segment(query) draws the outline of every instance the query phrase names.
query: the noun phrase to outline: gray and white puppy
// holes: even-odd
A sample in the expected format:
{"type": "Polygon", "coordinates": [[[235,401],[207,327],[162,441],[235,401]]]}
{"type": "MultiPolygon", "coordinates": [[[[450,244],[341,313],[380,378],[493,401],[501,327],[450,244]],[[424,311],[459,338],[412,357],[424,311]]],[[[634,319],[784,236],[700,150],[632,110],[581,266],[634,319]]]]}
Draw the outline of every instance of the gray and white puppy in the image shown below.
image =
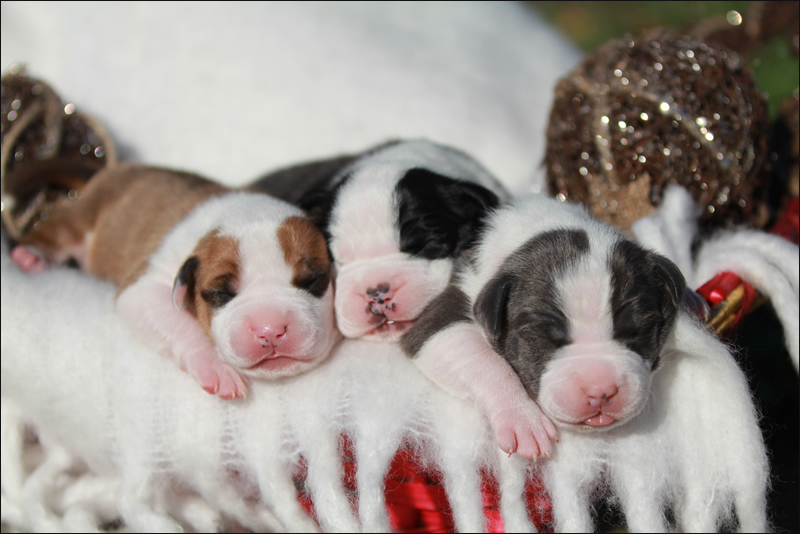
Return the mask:
{"type": "Polygon", "coordinates": [[[480,242],[468,257],[462,258],[448,288],[425,309],[416,324],[402,337],[402,347],[428,377],[453,394],[475,400],[488,417],[500,447],[508,453],[517,452],[527,458],[550,454],[550,440],[557,437],[556,427],[582,430],[611,428],[637,415],[647,401],[651,375],[658,366],[663,347],[684,298],[685,280],[674,263],[655,253],[647,251],[612,228],[592,218],[581,208],[536,195],[516,200],[490,215],[480,242]]]}

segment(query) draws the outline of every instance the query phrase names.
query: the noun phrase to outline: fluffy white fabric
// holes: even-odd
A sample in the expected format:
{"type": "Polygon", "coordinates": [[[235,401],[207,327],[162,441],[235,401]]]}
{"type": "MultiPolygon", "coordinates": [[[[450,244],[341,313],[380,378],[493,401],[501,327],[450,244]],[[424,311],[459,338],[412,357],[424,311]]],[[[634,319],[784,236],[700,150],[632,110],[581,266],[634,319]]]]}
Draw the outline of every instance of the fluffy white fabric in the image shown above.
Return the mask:
{"type": "MultiPolygon", "coordinates": [[[[230,517],[252,530],[315,530],[296,500],[290,467],[302,456],[308,463],[308,483],[323,530],[388,530],[383,504],[382,480],[392,456],[403,438],[424,448],[424,459],[441,467],[459,531],[482,530],[479,466],[492,466],[500,479],[502,515],[509,530],[531,530],[521,494],[529,465],[517,458],[502,458],[490,440],[486,421],[473,409],[433,387],[395,347],[348,340],[319,369],[279,384],[254,383],[246,402],[223,402],[204,393],[168,359],[145,349],[121,322],[113,308],[113,287],[62,268],[36,276],[23,275],[10,263],[5,241],[0,257],[2,272],[2,521],[22,530],[93,530],[120,515],[132,531],[211,530],[225,528],[230,517]],[[358,460],[359,503],[356,518],[341,487],[337,440],[342,429],[352,433],[358,460]],[[32,424],[43,445],[43,460],[29,473],[22,462],[27,424],[32,424]]],[[[574,66],[579,56],[540,21],[516,4],[196,4],[50,4],[3,2],[1,68],[15,61],[27,63],[30,74],[44,78],[64,97],[107,124],[124,150],[147,163],[197,171],[235,186],[275,166],[366,147],[393,137],[426,137],[459,147],[478,158],[516,192],[527,190],[544,151],[544,130],[556,79],[574,66]]],[[[673,502],[681,529],[703,530],[728,516],[731,498],[737,503],[742,529],[765,530],[763,497],[767,472],[756,421],[743,379],[724,346],[685,320],[674,339],[674,356],[657,375],[651,410],[630,424],[594,437],[564,435],[546,474],[559,530],[590,529],[591,488],[610,487],[622,502],[631,530],[664,529],[664,502],[673,502]],[[726,399],[721,409],[711,399],[726,399]]]]}
{"type": "Polygon", "coordinates": [[[796,370],[800,371],[800,254],[799,247],[780,237],[762,232],[742,229],[722,231],[703,241],[693,261],[691,251],[692,239],[696,232],[695,223],[699,208],[686,190],[679,187],[668,189],[663,203],[655,213],[634,223],[632,230],[638,241],[675,261],[685,275],[689,286],[695,290],[721,272],[732,272],[747,281],[769,298],[783,327],[786,346],[796,370]]]}
{"type": "Polygon", "coordinates": [[[44,78],[62,97],[105,123],[124,150],[143,162],[193,171],[233,184],[244,184],[272,168],[344,152],[358,152],[389,139],[423,137],[455,146],[475,157],[514,191],[526,188],[544,157],[544,137],[555,82],[579,61],[579,54],[545,24],[518,3],[412,3],[200,3],[191,7],[178,3],[49,3],[3,2],[0,66],[5,71],[12,62],[26,63],[31,75],[44,78]]]}
{"type": "MultiPolygon", "coordinates": [[[[510,527],[530,529],[521,494],[529,463],[502,455],[493,443],[486,420],[470,406],[439,390],[419,373],[396,346],[347,339],[322,366],[304,375],[275,384],[254,381],[247,401],[223,402],[203,392],[168,359],[143,348],[112,310],[113,288],[73,271],[50,271],[32,279],[10,265],[4,250],[2,280],[3,491],[3,519],[21,528],[98,524],[118,510],[128,527],[137,531],[220,528],[225,514],[252,530],[274,529],[278,523],[291,530],[314,527],[295,500],[291,466],[302,456],[308,463],[308,484],[323,530],[388,530],[388,520],[383,505],[382,482],[394,453],[404,440],[421,447],[425,461],[441,466],[459,532],[483,530],[479,468],[487,466],[499,476],[504,518],[510,527]],[[342,486],[337,442],[341,431],[353,436],[358,464],[359,514],[354,516],[342,486]],[[28,478],[18,471],[22,422],[31,422],[43,438],[47,460],[28,478]],[[52,303],[54,294],[81,300],[81,313],[66,315],[52,303]],[[77,458],[86,462],[92,471],[66,484],[77,458]],[[70,349],[59,340],[73,339],[70,349]],[[186,507],[205,512],[187,514],[186,507]]],[[[726,347],[689,318],[682,316],[669,344],[663,368],[654,377],[653,396],[645,412],[624,426],[594,434],[562,434],[551,462],[542,462],[559,530],[592,530],[591,503],[593,489],[609,488],[618,496],[632,530],[665,529],[665,508],[672,505],[681,529],[703,531],[729,519],[735,502],[742,530],[765,530],[766,456],[746,383],[726,347]]]]}

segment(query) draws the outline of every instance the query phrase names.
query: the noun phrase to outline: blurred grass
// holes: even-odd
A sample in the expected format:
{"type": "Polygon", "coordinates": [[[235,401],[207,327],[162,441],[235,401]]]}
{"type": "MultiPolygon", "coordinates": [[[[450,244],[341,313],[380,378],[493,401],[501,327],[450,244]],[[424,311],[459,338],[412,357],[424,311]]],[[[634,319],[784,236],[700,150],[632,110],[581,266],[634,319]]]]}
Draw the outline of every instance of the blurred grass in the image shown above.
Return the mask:
{"type": "MultiPolygon", "coordinates": [[[[621,37],[627,33],[634,34],[653,27],[666,27],[679,32],[684,32],[714,17],[724,16],[731,11],[736,11],[746,17],[751,1],[663,1],[641,2],[607,1],[563,1],[559,2],[527,1],[527,5],[537,11],[583,51],[590,52],[608,40],[621,37]]],[[[759,87],[769,95],[769,110],[772,117],[776,116],[782,102],[797,90],[800,71],[797,58],[793,57],[785,37],[776,36],[746,58],[759,87]]]]}

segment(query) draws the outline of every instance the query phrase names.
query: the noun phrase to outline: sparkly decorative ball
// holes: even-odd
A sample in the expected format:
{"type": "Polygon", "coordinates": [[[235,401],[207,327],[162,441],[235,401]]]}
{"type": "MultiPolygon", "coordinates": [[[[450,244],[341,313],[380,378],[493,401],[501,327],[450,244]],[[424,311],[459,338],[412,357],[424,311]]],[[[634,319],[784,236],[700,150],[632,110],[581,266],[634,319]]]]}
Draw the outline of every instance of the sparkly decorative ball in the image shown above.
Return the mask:
{"type": "Polygon", "coordinates": [[[755,196],[760,184],[760,173],[766,159],[769,124],[764,97],[737,55],[724,48],[656,29],[640,36],[611,41],[588,56],[572,73],[558,83],[547,134],[546,166],[550,193],[561,200],[584,203],[597,217],[627,231],[636,220],[649,214],[661,202],[665,187],[676,183],[687,189],[703,207],[701,223],[704,227],[746,222],[759,227],[763,216],[755,196]]]}
{"type": "Polygon", "coordinates": [[[64,103],[45,82],[26,75],[21,67],[14,65],[0,81],[0,169],[0,192],[2,200],[2,222],[12,239],[18,239],[39,221],[47,217],[54,204],[65,199],[76,198],[81,188],[97,170],[115,162],[116,158],[114,144],[105,130],[98,122],[77,111],[73,103],[64,103]]]}

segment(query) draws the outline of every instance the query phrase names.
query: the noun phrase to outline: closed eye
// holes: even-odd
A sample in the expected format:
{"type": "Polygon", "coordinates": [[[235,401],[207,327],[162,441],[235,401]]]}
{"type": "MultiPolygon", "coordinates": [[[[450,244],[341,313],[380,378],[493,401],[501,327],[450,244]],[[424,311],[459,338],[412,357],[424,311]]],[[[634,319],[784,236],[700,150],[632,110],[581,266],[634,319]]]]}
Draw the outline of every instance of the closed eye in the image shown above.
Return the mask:
{"type": "Polygon", "coordinates": [[[294,286],[307,291],[316,297],[321,297],[327,289],[330,279],[330,270],[318,271],[307,270],[303,275],[295,277],[292,282],[294,286]]]}
{"type": "Polygon", "coordinates": [[[202,290],[200,294],[204,301],[213,309],[217,309],[221,308],[236,297],[237,293],[229,276],[223,276],[216,279],[209,288],[202,290]]]}
{"type": "Polygon", "coordinates": [[[527,312],[520,315],[517,323],[520,331],[533,335],[546,338],[557,347],[565,346],[571,342],[567,319],[562,313],[546,310],[543,311],[527,312]]]}

